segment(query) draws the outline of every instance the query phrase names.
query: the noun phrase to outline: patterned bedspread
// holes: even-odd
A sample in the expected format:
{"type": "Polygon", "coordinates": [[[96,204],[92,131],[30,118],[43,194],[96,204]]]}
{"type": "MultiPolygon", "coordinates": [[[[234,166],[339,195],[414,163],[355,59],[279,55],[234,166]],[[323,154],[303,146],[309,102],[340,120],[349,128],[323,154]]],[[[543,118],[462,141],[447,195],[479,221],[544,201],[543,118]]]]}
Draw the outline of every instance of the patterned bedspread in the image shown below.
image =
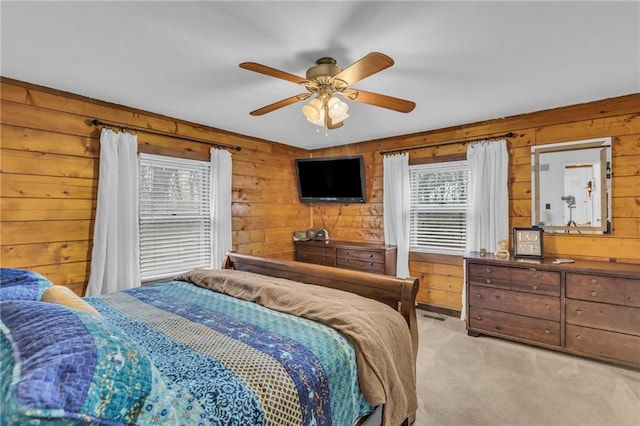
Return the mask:
{"type": "Polygon", "coordinates": [[[353,346],[343,335],[331,328],[313,321],[270,310],[254,303],[243,301],[180,281],[134,289],[109,295],[84,299],[101,313],[106,321],[117,326],[128,336],[143,347],[158,370],[174,400],[172,404],[186,424],[282,425],[287,424],[320,425],[352,425],[357,418],[372,411],[372,407],[365,401],[358,387],[357,369],[353,346]]]}

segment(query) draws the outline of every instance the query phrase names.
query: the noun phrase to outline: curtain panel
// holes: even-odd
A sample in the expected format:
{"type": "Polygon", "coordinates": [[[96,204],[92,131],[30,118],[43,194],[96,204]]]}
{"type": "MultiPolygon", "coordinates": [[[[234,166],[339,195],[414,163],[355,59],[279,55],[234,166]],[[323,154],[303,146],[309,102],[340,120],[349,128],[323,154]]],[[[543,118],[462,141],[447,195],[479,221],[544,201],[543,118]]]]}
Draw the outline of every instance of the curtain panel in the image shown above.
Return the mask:
{"type": "Polygon", "coordinates": [[[118,132],[103,127],[100,138],[100,158],[97,203],[91,263],[91,271],[86,293],[87,296],[95,296],[140,286],[139,254],[138,197],[138,177],[137,136],[133,134],[118,132]]]}
{"type": "MultiPolygon", "coordinates": [[[[508,184],[508,165],[509,161],[506,140],[492,141],[484,141],[469,145],[467,152],[467,158],[470,170],[468,206],[467,210],[466,251],[477,251],[481,248],[485,248],[490,252],[495,252],[498,240],[509,239],[508,184]]],[[[463,286],[461,319],[466,320],[466,285],[463,286]]],[[[464,270],[466,275],[466,264],[464,270]]]]}
{"type": "Polygon", "coordinates": [[[212,224],[211,228],[212,236],[212,268],[222,268],[227,252],[232,249],[232,214],[231,210],[232,200],[232,160],[231,153],[226,150],[222,149],[211,148],[210,152],[211,158],[211,186],[213,193],[211,198],[212,206],[212,224]]]}
{"type": "Polygon", "coordinates": [[[383,158],[383,187],[384,191],[383,202],[383,220],[385,244],[397,245],[397,277],[406,278],[410,276],[409,267],[410,222],[410,189],[409,166],[409,156],[406,152],[402,154],[388,155],[383,158]]]}

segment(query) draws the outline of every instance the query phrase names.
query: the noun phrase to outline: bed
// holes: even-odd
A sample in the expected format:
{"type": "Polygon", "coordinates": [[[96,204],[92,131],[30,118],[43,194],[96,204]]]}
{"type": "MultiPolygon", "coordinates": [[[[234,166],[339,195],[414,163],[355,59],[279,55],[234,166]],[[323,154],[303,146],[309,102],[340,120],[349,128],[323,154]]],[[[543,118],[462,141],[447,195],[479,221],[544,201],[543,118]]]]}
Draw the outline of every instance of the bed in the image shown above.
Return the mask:
{"type": "Polygon", "coordinates": [[[196,269],[164,282],[98,297],[80,299],[64,287],[54,285],[36,273],[3,268],[0,296],[2,375],[2,424],[136,424],[339,425],[372,424],[395,425],[412,423],[417,406],[415,375],[417,336],[415,305],[418,281],[282,260],[230,253],[222,270],[196,269]]]}

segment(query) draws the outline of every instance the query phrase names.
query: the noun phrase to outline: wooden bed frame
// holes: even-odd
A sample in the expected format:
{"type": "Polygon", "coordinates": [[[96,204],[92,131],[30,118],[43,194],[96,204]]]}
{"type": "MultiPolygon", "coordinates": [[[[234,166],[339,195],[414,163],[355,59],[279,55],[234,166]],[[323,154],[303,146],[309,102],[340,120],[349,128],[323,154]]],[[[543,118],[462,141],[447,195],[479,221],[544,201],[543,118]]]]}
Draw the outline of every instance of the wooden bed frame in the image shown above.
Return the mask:
{"type": "MultiPolygon", "coordinates": [[[[418,334],[416,314],[416,297],[419,287],[419,282],[417,278],[410,278],[402,279],[394,277],[301,262],[261,257],[230,252],[227,256],[224,269],[233,269],[293,280],[304,283],[318,285],[351,292],[386,304],[397,310],[404,318],[410,330],[413,351],[414,371],[418,347],[418,334]]],[[[415,421],[415,412],[403,424],[409,425],[415,421]]]]}

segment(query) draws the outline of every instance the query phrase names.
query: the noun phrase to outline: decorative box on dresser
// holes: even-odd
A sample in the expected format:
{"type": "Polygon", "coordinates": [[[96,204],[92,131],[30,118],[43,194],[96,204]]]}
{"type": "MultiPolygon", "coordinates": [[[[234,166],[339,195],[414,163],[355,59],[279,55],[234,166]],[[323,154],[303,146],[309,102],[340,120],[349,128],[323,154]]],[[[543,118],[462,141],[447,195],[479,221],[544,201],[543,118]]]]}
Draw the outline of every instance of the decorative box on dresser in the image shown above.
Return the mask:
{"type": "Polygon", "coordinates": [[[329,241],[308,240],[310,241],[295,241],[295,260],[305,262],[375,273],[396,276],[396,258],[397,250],[396,246],[370,242],[327,240],[329,241]]]}
{"type": "Polygon", "coordinates": [[[471,253],[465,256],[466,268],[466,286],[467,330],[469,335],[476,336],[482,334],[495,336],[569,353],[602,360],[636,368],[640,368],[640,265],[634,264],[577,260],[573,263],[554,264],[552,259],[530,259],[500,258],[492,255],[482,256],[477,253],[471,253]]]}

